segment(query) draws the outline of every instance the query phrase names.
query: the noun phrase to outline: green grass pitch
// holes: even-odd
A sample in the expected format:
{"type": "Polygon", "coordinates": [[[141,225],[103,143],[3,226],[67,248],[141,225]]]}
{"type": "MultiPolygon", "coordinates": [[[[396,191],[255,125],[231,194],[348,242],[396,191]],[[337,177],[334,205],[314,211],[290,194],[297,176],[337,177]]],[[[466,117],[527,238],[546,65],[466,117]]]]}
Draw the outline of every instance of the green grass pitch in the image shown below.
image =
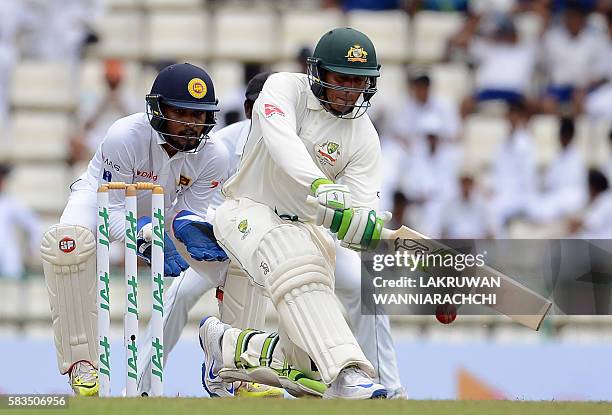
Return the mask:
{"type": "Polygon", "coordinates": [[[155,415],[159,414],[214,415],[220,414],[225,415],[237,414],[244,415],[367,415],[371,414],[392,415],[548,415],[612,415],[612,402],[558,402],[490,401],[386,401],[382,400],[368,401],[326,401],[315,399],[286,400],[280,399],[217,399],[193,398],[134,398],[130,399],[114,398],[101,399],[95,398],[70,398],[68,409],[62,410],[56,409],[42,410],[20,410],[14,413],[23,415],[31,413],[103,415],[155,415]]]}

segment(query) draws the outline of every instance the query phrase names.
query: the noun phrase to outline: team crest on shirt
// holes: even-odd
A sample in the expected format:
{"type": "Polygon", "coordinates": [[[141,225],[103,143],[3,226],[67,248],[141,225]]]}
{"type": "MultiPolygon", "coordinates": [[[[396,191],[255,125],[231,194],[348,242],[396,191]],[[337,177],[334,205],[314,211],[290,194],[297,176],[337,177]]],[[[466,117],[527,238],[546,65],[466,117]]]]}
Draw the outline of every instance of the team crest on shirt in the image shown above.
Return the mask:
{"type": "Polygon", "coordinates": [[[200,99],[206,95],[207,91],[207,85],[202,79],[198,78],[194,78],[189,81],[187,89],[191,96],[195,98],[200,99]]]}
{"type": "Polygon", "coordinates": [[[241,239],[243,240],[250,234],[251,230],[251,228],[249,226],[248,221],[247,219],[243,219],[238,225],[238,229],[243,235],[241,239]]]}
{"type": "Polygon", "coordinates": [[[340,155],[340,148],[339,144],[331,141],[318,145],[316,149],[316,154],[317,158],[321,164],[328,164],[326,165],[334,166],[337,160],[340,155]]]}
{"type": "Polygon", "coordinates": [[[345,56],[349,62],[367,62],[367,57],[368,53],[358,44],[355,44],[348,50],[346,55],[345,56]]]}
{"type": "Polygon", "coordinates": [[[188,186],[191,182],[191,178],[189,178],[183,175],[180,175],[179,181],[178,184],[180,186],[188,186]]]}

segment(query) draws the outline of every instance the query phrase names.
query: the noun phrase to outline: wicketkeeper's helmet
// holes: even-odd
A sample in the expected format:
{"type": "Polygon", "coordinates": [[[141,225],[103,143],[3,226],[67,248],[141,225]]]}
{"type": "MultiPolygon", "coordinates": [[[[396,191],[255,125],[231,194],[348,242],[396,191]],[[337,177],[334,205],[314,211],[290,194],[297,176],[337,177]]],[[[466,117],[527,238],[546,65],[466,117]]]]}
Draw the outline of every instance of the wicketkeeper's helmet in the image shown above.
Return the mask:
{"type": "Polygon", "coordinates": [[[208,138],[208,134],[216,124],[215,112],[219,111],[218,104],[215,94],[213,82],[207,72],[203,69],[188,63],[170,65],[163,69],[157,76],[152,86],[150,94],[146,95],[147,113],[151,126],[164,137],[169,144],[180,151],[195,151],[200,145],[193,149],[178,148],[167,140],[169,136],[180,138],[185,137],[169,134],[166,130],[166,121],[172,121],[184,124],[188,124],[198,127],[204,127],[198,137],[187,137],[197,139],[198,143],[208,138]],[[168,118],[162,112],[161,104],[173,107],[206,112],[204,123],[190,123],[168,118]]]}

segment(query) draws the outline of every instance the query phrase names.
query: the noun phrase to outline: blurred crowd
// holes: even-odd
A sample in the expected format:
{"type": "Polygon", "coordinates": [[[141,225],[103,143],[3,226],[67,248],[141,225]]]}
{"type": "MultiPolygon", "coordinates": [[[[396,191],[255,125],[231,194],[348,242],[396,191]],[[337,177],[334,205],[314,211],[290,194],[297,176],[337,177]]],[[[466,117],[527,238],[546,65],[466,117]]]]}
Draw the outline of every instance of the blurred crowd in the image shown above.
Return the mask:
{"type": "MultiPolygon", "coordinates": [[[[472,2],[460,7],[460,2],[418,2],[424,7],[452,3],[468,15],[464,25],[448,42],[446,60],[467,62],[473,70],[474,89],[458,104],[432,93],[431,79],[426,70],[408,71],[407,81],[409,97],[397,113],[384,118],[391,121],[378,126],[382,133],[387,172],[383,193],[383,204],[398,215],[397,223],[406,223],[432,237],[460,238],[557,237],[609,238],[612,234],[612,194],[609,189],[612,158],[608,153],[603,158],[608,161],[592,166],[576,143],[578,118],[593,126],[605,123],[608,132],[612,123],[612,6],[610,2],[568,0],[564,1],[506,1],[472,2]],[[463,151],[463,121],[475,112],[491,112],[490,102],[496,103],[493,112],[504,117],[508,127],[506,136],[485,168],[470,163],[463,151]],[[556,154],[546,166],[536,164],[537,149],[529,125],[530,118],[541,114],[553,115],[558,122],[556,154]],[[520,39],[515,16],[527,10],[536,13],[543,21],[541,33],[532,39],[520,39]],[[526,225],[526,230],[516,232],[516,223],[526,225]]],[[[608,133],[608,147],[612,142],[612,133],[608,133]]]]}
{"type": "MultiPolygon", "coordinates": [[[[560,237],[606,238],[612,236],[612,150],[600,157],[587,157],[577,142],[578,124],[607,125],[607,148],[612,146],[612,1],[605,0],[319,0],[321,9],[405,10],[407,20],[426,10],[453,13],[464,17],[462,27],[447,40],[445,57],[437,63],[458,63],[469,68],[471,81],[466,95],[458,102],[436,86],[430,65],[407,63],[403,83],[393,87],[406,89],[402,103],[388,104],[383,90],[375,97],[370,115],[380,133],[384,159],[384,182],[381,191],[382,208],[394,212],[394,225],[406,224],[432,237],[461,238],[560,237]],[[484,114],[503,120],[507,132],[486,164],[474,163],[465,150],[466,123],[473,115],[484,114]],[[555,152],[545,164],[539,163],[531,120],[544,114],[555,119],[555,152]],[[527,13],[538,21],[538,33],[521,37],[520,17],[527,13]]],[[[99,41],[94,22],[107,10],[105,0],[4,0],[0,9],[0,125],[8,126],[11,116],[8,97],[13,69],[23,59],[69,63],[76,76],[89,47],[99,41]]],[[[79,96],[67,148],[66,161],[70,166],[86,163],[101,141],[107,128],[118,118],[144,109],[144,98],[125,88],[126,62],[112,57],[104,58],[100,93],[79,96]]],[[[35,242],[36,216],[13,196],[2,196],[0,184],[0,235],[9,235],[8,227],[20,227],[35,242]],[[22,206],[24,214],[17,220],[3,205],[22,206]]],[[[218,121],[220,127],[240,120],[244,85],[220,102],[224,110],[218,121]]],[[[269,62],[244,63],[244,84],[258,72],[276,68],[269,62]]],[[[295,68],[303,71],[310,44],[296,52],[295,68]]],[[[0,166],[0,177],[8,176],[9,164],[0,166]]],[[[161,68],[170,62],[146,62],[161,68]]],[[[22,273],[22,267],[13,267],[12,274],[22,273]]],[[[482,135],[483,147],[488,136],[482,135]]],[[[0,268],[0,275],[10,272],[0,268]]]]}

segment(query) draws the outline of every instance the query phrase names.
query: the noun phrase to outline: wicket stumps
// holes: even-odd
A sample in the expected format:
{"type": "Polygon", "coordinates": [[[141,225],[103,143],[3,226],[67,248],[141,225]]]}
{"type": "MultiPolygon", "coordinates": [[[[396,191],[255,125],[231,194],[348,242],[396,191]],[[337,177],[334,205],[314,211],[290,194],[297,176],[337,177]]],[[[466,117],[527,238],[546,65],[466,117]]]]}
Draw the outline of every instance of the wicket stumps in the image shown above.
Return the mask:
{"type": "Polygon", "coordinates": [[[98,312],[99,396],[109,396],[111,371],[110,362],[110,278],[109,249],[110,245],[109,218],[109,190],[125,190],[125,284],[126,296],[124,318],[124,335],[126,378],[126,397],[137,396],[137,365],[138,313],[137,294],[138,290],[137,263],[137,191],[151,191],[152,195],[151,287],[152,297],[151,326],[151,342],[153,353],[151,360],[151,396],[163,396],[163,299],[164,255],[164,192],[162,187],[151,183],[139,183],[129,184],[118,182],[111,182],[99,187],[97,195],[98,212],[97,233],[97,242],[98,312]]]}

